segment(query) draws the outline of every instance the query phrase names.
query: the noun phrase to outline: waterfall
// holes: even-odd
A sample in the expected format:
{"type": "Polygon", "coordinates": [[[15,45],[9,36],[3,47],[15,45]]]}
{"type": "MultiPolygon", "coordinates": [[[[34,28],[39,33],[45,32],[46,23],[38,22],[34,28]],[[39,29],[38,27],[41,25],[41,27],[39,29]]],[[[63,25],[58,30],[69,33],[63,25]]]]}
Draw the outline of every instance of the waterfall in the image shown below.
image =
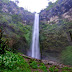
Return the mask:
{"type": "Polygon", "coordinates": [[[36,13],[35,16],[34,24],[32,37],[32,57],[38,59],[40,59],[40,54],[39,41],[39,14],[36,13]]]}

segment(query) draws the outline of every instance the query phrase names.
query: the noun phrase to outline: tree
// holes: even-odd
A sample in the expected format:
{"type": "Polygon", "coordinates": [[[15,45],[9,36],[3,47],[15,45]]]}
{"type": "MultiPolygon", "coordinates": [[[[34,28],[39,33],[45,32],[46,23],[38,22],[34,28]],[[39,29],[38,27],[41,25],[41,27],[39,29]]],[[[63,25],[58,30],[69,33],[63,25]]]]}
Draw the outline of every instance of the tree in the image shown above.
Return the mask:
{"type": "Polygon", "coordinates": [[[49,4],[49,6],[54,4],[51,2],[47,3],[49,4]]]}
{"type": "Polygon", "coordinates": [[[5,41],[5,42],[2,40],[3,32],[0,28],[0,54],[4,54],[5,52],[5,48],[7,48],[7,46],[8,40],[5,41]]]}
{"type": "Polygon", "coordinates": [[[0,30],[0,54],[4,54],[5,52],[5,44],[2,40],[2,35],[3,33],[1,29],[0,30]]]}
{"type": "Polygon", "coordinates": [[[17,0],[15,0],[15,2],[18,6],[19,1],[17,0]]]}

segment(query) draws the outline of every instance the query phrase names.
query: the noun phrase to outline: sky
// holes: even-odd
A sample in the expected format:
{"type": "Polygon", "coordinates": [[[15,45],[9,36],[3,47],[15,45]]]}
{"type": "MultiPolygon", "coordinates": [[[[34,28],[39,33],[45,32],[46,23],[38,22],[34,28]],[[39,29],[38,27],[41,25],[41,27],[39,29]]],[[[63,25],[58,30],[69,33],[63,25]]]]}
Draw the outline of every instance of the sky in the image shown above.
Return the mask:
{"type": "MultiPolygon", "coordinates": [[[[18,6],[21,7],[22,7],[27,10],[31,12],[38,12],[36,13],[41,12],[39,11],[43,9],[46,8],[47,5],[48,7],[48,2],[50,1],[55,2],[57,0],[18,0],[19,2],[18,6]]],[[[10,1],[14,1],[16,0],[12,0],[10,1]]]]}

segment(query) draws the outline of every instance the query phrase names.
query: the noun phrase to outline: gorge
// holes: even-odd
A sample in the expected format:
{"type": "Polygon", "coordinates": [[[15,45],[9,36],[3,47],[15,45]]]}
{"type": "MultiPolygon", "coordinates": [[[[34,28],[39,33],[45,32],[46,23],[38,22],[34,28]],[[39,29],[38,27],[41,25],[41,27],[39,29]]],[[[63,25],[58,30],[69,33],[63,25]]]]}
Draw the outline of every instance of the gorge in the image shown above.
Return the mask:
{"type": "MultiPolygon", "coordinates": [[[[58,1],[54,3],[50,2],[48,6],[44,9],[39,12],[41,13],[32,13],[28,11],[21,7],[18,7],[13,1],[9,0],[0,0],[0,33],[3,32],[2,34],[3,34],[1,38],[0,39],[2,39],[0,43],[0,52],[2,49],[2,45],[7,44],[4,42],[8,41],[7,47],[5,47],[5,52],[6,52],[4,56],[5,58],[2,59],[3,55],[0,54],[0,58],[0,62],[1,67],[4,66],[2,64],[4,64],[4,65],[6,69],[3,68],[2,72],[8,68],[11,70],[10,68],[12,68],[12,70],[14,70],[13,67],[16,66],[15,62],[19,64],[20,62],[20,67],[14,67],[18,69],[18,70],[22,68],[25,70],[24,66],[28,65],[26,63],[26,62],[21,63],[21,61],[20,59],[22,55],[23,57],[29,64],[27,70],[30,66],[31,70],[33,70],[32,65],[33,66],[39,69],[46,68],[44,69],[42,70],[46,70],[47,68],[48,72],[51,65],[51,67],[53,66],[52,64],[53,61],[54,63],[57,62],[65,65],[69,65],[72,66],[72,0],[56,0],[58,1]],[[28,56],[27,52],[29,52],[30,55],[28,56]],[[19,53],[19,55],[17,56],[15,55],[19,53]],[[19,61],[19,63],[17,62],[15,61],[19,61]],[[21,64],[26,64],[27,65],[24,65],[21,64]],[[16,58],[19,57],[20,55],[20,58],[16,58]],[[1,60],[5,60],[3,61],[1,61],[1,60]],[[5,62],[3,63],[1,63],[1,62],[5,62]],[[37,60],[36,62],[34,61],[37,60]],[[43,65],[46,64],[45,66],[43,65]],[[10,53],[11,51],[11,55],[10,53]],[[51,63],[49,63],[50,61],[51,63]],[[36,63],[37,62],[39,63],[36,63]],[[22,66],[24,67],[21,67],[22,66]]],[[[54,68],[58,68],[60,70],[59,72],[65,71],[60,68],[64,66],[62,66],[53,67],[54,68]]],[[[34,70],[36,70],[35,68],[34,70]]],[[[17,72],[17,70],[15,71],[17,72]]],[[[70,71],[72,72],[72,70],[70,71]]],[[[22,72],[21,70],[20,72],[22,72]]],[[[33,72],[35,71],[31,71],[33,72]]],[[[36,72],[38,72],[37,70],[36,72]]]]}

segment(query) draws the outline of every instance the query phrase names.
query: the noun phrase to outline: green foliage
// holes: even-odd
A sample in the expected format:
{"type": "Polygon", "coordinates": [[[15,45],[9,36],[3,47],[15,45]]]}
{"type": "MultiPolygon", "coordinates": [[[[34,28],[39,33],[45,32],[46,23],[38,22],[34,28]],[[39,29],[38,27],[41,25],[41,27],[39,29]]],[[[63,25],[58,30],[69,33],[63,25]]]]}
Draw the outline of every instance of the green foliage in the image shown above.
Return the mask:
{"type": "Polygon", "coordinates": [[[62,51],[61,58],[61,59],[63,63],[68,65],[72,65],[72,46],[68,46],[67,48],[66,46],[66,49],[62,51]]]}
{"type": "Polygon", "coordinates": [[[21,22],[21,18],[20,15],[12,15],[12,19],[14,23],[16,23],[21,22]]]}
{"type": "Polygon", "coordinates": [[[30,67],[29,69],[29,64],[19,55],[15,54],[11,52],[6,51],[6,54],[0,56],[0,71],[3,72],[31,72],[30,67]]]}
{"type": "Polygon", "coordinates": [[[5,31],[4,39],[7,37],[9,41],[13,40],[14,38],[14,42],[11,44],[9,44],[10,48],[11,48],[17,51],[17,49],[21,49],[19,50],[24,53],[25,53],[27,49],[28,49],[31,42],[31,36],[32,30],[32,26],[33,22],[32,24],[34,18],[34,14],[30,12],[24,10],[23,8],[19,8],[14,2],[10,2],[10,0],[1,0],[0,3],[1,1],[0,12],[0,29],[2,27],[5,31]],[[10,13],[6,12],[2,12],[2,7],[3,9],[2,4],[5,4],[7,8],[10,13]],[[22,10],[22,13],[21,11],[19,12],[17,13],[19,14],[14,14],[15,12],[13,9],[13,7],[15,7],[17,11],[22,10]],[[24,52],[23,51],[22,49],[24,49],[24,52]],[[25,20],[26,22],[27,23],[24,22],[25,20]]]}
{"type": "Polygon", "coordinates": [[[54,72],[55,68],[55,66],[51,67],[48,69],[52,72],[54,72]]]}
{"type": "Polygon", "coordinates": [[[55,6],[56,6],[56,5],[58,1],[58,0],[54,3],[50,2],[49,2],[47,7],[46,10],[49,10],[55,6]]]}
{"type": "Polygon", "coordinates": [[[55,69],[54,72],[58,72],[59,70],[60,69],[55,69]]]}
{"type": "Polygon", "coordinates": [[[40,72],[38,71],[33,71],[36,72],[40,72]]]}
{"type": "Polygon", "coordinates": [[[40,50],[43,50],[41,51],[43,56],[46,56],[46,55],[48,56],[48,53],[50,54],[50,53],[52,54],[56,57],[60,58],[60,55],[63,49],[64,50],[66,46],[67,47],[68,45],[70,45],[68,40],[67,32],[71,31],[72,32],[72,22],[68,22],[68,21],[60,19],[58,24],[53,24],[51,25],[51,24],[46,24],[44,22],[40,22],[40,47],[41,49],[40,50]],[[54,51],[55,52],[54,55],[52,51],[54,51]],[[55,53],[57,52],[58,54],[55,53]],[[49,52],[48,51],[49,51],[49,52]],[[51,51],[51,52],[50,51],[51,51]],[[56,54],[56,55],[55,55],[56,54]],[[58,56],[57,56],[58,55],[58,56]]]}
{"type": "Polygon", "coordinates": [[[64,67],[61,69],[66,70],[64,69],[68,70],[70,68],[68,67],[64,67]]]}
{"type": "Polygon", "coordinates": [[[12,21],[12,16],[10,15],[5,15],[7,14],[3,15],[3,18],[9,22],[7,23],[11,23],[12,21]]]}
{"type": "Polygon", "coordinates": [[[62,68],[63,72],[72,72],[72,68],[66,67],[64,67],[62,68]]]}
{"type": "Polygon", "coordinates": [[[58,72],[60,70],[54,67],[56,66],[53,66],[49,68],[49,71],[52,72],[58,72]]]}
{"type": "Polygon", "coordinates": [[[8,25],[14,29],[16,34],[17,34],[17,36],[21,37],[21,36],[25,37],[26,40],[28,44],[30,44],[31,38],[31,33],[32,29],[31,26],[27,25],[25,26],[20,22],[16,23],[18,24],[14,24],[12,23],[8,25]]]}
{"type": "Polygon", "coordinates": [[[0,24],[7,24],[8,22],[3,15],[0,14],[0,24]]]}
{"type": "Polygon", "coordinates": [[[61,71],[64,72],[69,72],[71,71],[63,70],[65,71],[61,71]]]}
{"type": "Polygon", "coordinates": [[[31,59],[30,58],[29,63],[33,63],[31,62],[35,61],[35,59],[31,59]]]}
{"type": "Polygon", "coordinates": [[[6,41],[5,43],[2,39],[2,35],[3,33],[1,29],[0,30],[0,54],[4,54],[5,53],[5,49],[7,46],[6,45],[6,41]]]}
{"type": "Polygon", "coordinates": [[[1,0],[5,3],[9,3],[9,0],[1,0]]]}
{"type": "Polygon", "coordinates": [[[37,69],[38,68],[37,63],[36,61],[32,61],[34,62],[30,63],[30,65],[33,69],[37,69]]]}
{"type": "MultiPolygon", "coordinates": [[[[5,29],[5,36],[7,36],[10,41],[12,39],[13,40],[14,37],[15,42],[14,43],[12,43],[14,45],[10,46],[10,48],[13,48],[15,50],[16,49],[16,52],[19,47],[21,49],[23,48],[25,50],[24,48],[28,48],[29,45],[30,45],[30,42],[31,42],[31,30],[32,30],[31,26],[30,25],[25,25],[25,26],[19,20],[18,21],[16,20],[16,24],[14,24],[14,21],[12,19],[14,16],[13,17],[11,15],[8,15],[4,13],[3,15],[0,14],[0,24],[1,25],[0,28],[2,27],[3,28],[5,29]],[[6,33],[8,34],[6,35],[6,33]],[[21,39],[21,42],[20,39],[21,39]],[[23,44],[23,43],[25,43],[23,44]],[[17,44],[19,44],[17,45],[17,44]],[[23,39],[22,39],[23,38],[23,39]]],[[[25,53],[26,51],[23,52],[25,53]]],[[[17,19],[17,18],[16,18],[17,19]]],[[[18,18],[19,19],[19,18],[18,18]]],[[[21,50],[20,51],[21,51],[21,50]]]]}
{"type": "Polygon", "coordinates": [[[41,66],[39,68],[43,70],[45,72],[47,72],[46,65],[45,67],[44,63],[41,63],[41,66]]]}

